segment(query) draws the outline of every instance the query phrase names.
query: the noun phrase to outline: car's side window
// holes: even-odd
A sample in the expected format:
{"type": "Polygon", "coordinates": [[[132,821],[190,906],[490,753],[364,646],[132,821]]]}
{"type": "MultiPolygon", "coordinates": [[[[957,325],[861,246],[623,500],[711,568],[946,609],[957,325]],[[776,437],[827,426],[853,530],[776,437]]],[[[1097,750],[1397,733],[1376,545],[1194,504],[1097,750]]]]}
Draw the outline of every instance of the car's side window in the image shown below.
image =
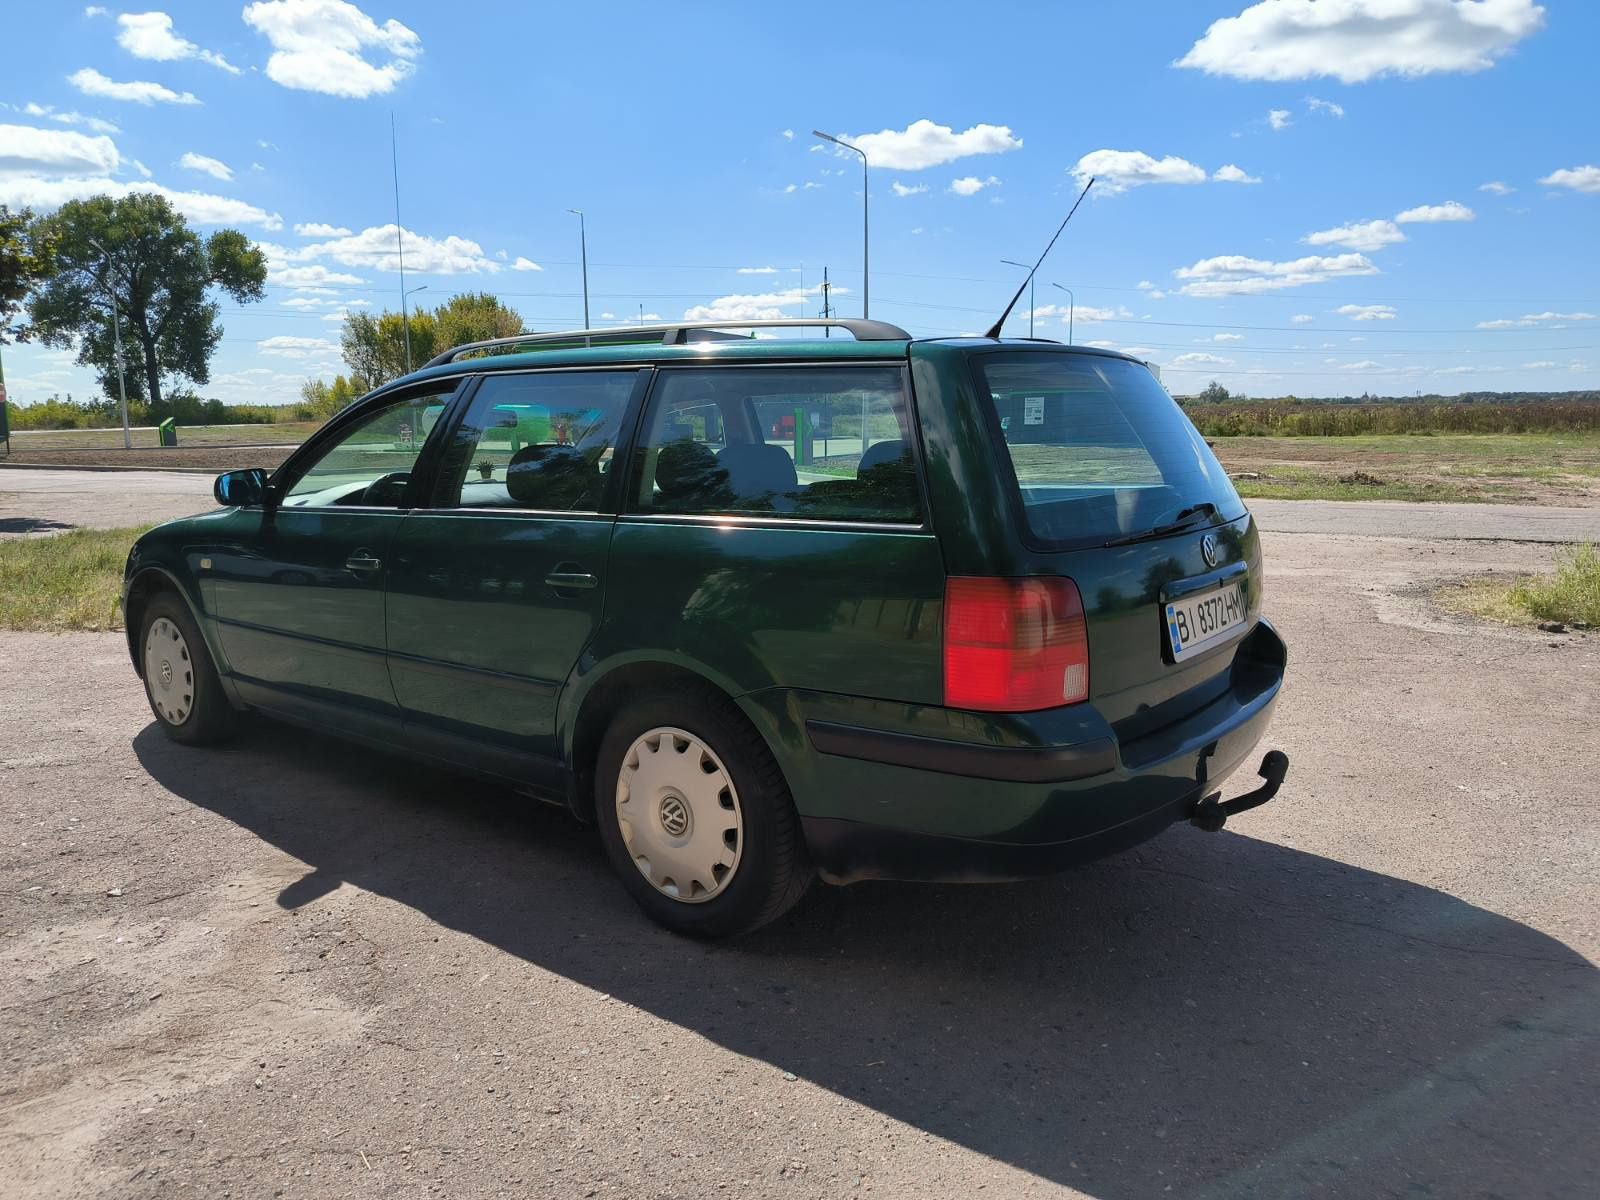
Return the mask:
{"type": "Polygon", "coordinates": [[[428,437],[455,389],[449,391],[412,395],[372,411],[341,432],[309,465],[300,468],[281,495],[280,503],[289,507],[359,506],[400,507],[409,479],[428,437]]]}
{"type": "Polygon", "coordinates": [[[432,508],[496,508],[566,512],[598,511],[616,443],[638,376],[637,369],[610,371],[562,371],[486,375],[444,451],[432,508]]]}
{"type": "Polygon", "coordinates": [[[730,514],[909,523],[922,519],[903,373],[896,367],[822,367],[744,368],[731,367],[662,371],[652,396],[635,473],[634,507],[639,511],[679,514],[730,514]]]}

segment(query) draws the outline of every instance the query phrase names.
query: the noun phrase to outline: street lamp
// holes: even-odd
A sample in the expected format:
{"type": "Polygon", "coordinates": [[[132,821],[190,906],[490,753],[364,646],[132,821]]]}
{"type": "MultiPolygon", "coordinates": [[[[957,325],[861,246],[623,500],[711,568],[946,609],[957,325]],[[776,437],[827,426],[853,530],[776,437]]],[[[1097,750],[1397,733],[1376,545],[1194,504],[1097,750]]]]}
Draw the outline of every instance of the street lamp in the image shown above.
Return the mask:
{"type": "Polygon", "coordinates": [[[587,274],[586,243],[586,229],[583,211],[569,207],[568,212],[580,217],[580,244],[584,313],[584,329],[590,328],[589,296],[587,274]]]}
{"type": "Polygon", "coordinates": [[[408,290],[402,290],[402,313],[405,349],[406,374],[410,373],[412,369],[411,341],[409,320],[408,297],[418,292],[428,289],[428,285],[420,285],[408,290]]]}
{"type": "Polygon", "coordinates": [[[1069,297],[1069,344],[1073,343],[1073,320],[1075,313],[1075,298],[1071,289],[1064,286],[1058,283],[1052,283],[1052,286],[1067,293],[1069,297]]]}
{"type": "Polygon", "coordinates": [[[1002,264],[1017,266],[1030,271],[1029,280],[1029,303],[1030,307],[1029,334],[1031,340],[1034,336],[1034,310],[1035,306],[1034,297],[1034,286],[1036,273],[1028,264],[1011,260],[1001,259],[1002,264]]]}
{"type": "MultiPolygon", "coordinates": [[[[113,314],[114,330],[114,349],[116,360],[119,389],[121,416],[125,449],[131,449],[131,434],[125,385],[123,361],[120,337],[120,317],[114,291],[108,291],[113,314]]],[[[102,255],[107,271],[113,270],[113,266],[109,253],[93,238],[87,240],[90,245],[102,255]]]]}
{"type": "Polygon", "coordinates": [[[852,151],[861,156],[863,165],[863,318],[868,318],[870,292],[868,279],[869,269],[869,208],[868,163],[867,155],[860,148],[819,130],[813,130],[814,136],[852,151]]]}

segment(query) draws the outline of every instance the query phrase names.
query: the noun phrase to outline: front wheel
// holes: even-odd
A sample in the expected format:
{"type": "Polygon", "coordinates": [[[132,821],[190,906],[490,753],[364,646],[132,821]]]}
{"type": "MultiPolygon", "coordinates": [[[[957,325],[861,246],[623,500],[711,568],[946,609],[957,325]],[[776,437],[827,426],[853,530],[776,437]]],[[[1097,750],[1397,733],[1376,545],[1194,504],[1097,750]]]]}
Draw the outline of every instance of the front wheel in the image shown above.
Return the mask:
{"type": "Polygon", "coordinates": [[[607,854],[627,890],[650,917],[674,931],[698,937],[721,937],[749,931],[778,918],[801,898],[812,877],[792,800],[778,765],[760,737],[737,710],[718,695],[646,696],[615,716],[602,742],[596,773],[596,816],[607,854]]]}
{"type": "Polygon", "coordinates": [[[151,710],[165,733],[175,741],[188,744],[205,744],[222,740],[234,731],[235,714],[224,695],[207,647],[182,601],[168,591],[152,596],[143,614],[139,640],[141,669],[151,710]]]}

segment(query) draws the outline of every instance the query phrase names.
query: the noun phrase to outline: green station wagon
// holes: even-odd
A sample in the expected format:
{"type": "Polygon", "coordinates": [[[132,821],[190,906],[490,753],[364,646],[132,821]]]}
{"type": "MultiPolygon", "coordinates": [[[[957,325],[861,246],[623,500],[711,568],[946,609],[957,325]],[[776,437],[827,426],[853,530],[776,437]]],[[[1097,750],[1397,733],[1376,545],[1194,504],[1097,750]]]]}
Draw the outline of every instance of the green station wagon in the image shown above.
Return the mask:
{"type": "Polygon", "coordinates": [[[881,321],[757,322],[782,328],[758,339],[694,325],[529,336],[457,348],[347,407],[274,471],[230,471],[215,484],[221,509],[151,529],[131,550],[123,592],[130,652],[161,728],[181,743],[210,743],[256,712],[511,784],[593,823],[623,884],[651,917],[680,932],[714,937],[756,928],[794,905],[812,879],[1004,880],[1036,875],[1135,845],[1184,818],[1207,830],[1276,794],[1288,760],[1268,752],[1255,791],[1222,803],[1218,788],[1262,739],[1284,676],[1286,647],[1262,613],[1263,577],[1257,527],[1212,453],[1145,364],[1121,354],[1028,339],[917,339],[881,321]]]}

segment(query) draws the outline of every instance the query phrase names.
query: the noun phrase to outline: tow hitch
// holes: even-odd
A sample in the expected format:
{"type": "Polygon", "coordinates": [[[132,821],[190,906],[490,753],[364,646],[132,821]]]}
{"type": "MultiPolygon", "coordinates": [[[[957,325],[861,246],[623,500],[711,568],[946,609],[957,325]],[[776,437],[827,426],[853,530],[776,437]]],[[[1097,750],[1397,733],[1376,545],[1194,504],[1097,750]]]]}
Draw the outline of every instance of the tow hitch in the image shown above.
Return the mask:
{"type": "Polygon", "coordinates": [[[1257,773],[1265,780],[1263,785],[1252,791],[1224,802],[1220,800],[1220,792],[1207,795],[1199,801],[1190,817],[1191,823],[1204,831],[1215,832],[1223,828],[1227,818],[1260,806],[1273,798],[1281,787],[1288,768],[1288,757],[1282,751],[1272,750],[1265,755],[1257,773]]]}

